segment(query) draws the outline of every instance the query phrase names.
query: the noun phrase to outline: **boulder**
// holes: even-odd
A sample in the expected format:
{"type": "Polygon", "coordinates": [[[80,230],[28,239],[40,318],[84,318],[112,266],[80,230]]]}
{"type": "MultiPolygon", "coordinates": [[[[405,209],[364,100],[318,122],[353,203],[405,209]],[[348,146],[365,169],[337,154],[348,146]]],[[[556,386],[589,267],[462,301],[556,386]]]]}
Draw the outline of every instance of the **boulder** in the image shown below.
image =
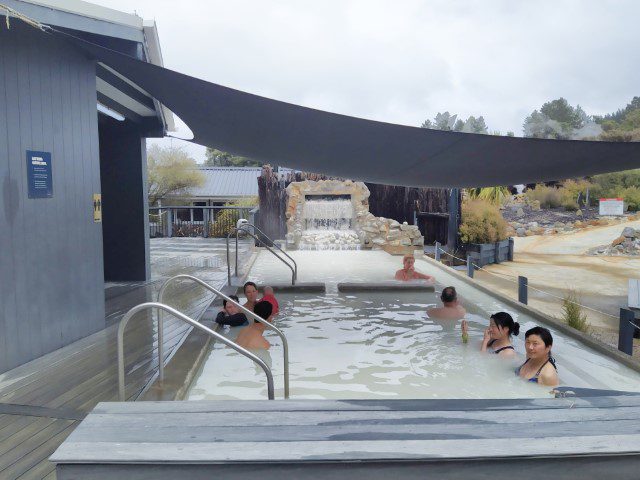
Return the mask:
{"type": "Polygon", "coordinates": [[[634,228],[630,227],[625,227],[622,232],[621,236],[623,236],[627,238],[634,238],[636,235],[636,231],[634,228]]]}
{"type": "Polygon", "coordinates": [[[516,212],[516,216],[519,217],[523,217],[524,215],[524,210],[522,208],[518,208],[516,212]]]}
{"type": "Polygon", "coordinates": [[[522,227],[521,227],[516,230],[516,233],[518,237],[522,237],[526,235],[526,230],[522,227]]]}
{"type": "Polygon", "coordinates": [[[532,211],[540,211],[541,209],[540,202],[539,200],[535,200],[531,202],[530,205],[532,211]]]}

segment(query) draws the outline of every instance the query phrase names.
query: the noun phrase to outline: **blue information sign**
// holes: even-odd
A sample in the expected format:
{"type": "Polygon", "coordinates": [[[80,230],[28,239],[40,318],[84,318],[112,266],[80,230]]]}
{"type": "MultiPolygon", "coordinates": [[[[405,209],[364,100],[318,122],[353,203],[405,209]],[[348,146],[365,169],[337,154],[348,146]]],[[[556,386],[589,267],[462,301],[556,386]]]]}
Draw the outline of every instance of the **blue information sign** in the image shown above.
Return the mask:
{"type": "Polygon", "coordinates": [[[53,196],[52,170],[51,159],[51,152],[26,151],[28,186],[28,198],[49,198],[53,196]]]}

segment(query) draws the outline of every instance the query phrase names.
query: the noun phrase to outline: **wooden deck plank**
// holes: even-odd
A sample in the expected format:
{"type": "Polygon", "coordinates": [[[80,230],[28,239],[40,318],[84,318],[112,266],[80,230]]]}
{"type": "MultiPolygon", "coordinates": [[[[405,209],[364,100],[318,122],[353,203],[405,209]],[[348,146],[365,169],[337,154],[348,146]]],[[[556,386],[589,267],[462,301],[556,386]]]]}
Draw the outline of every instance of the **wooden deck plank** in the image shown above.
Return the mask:
{"type": "Polygon", "coordinates": [[[514,411],[506,415],[498,415],[493,411],[470,410],[466,411],[388,411],[381,415],[379,411],[328,411],[306,412],[302,415],[284,411],[264,412],[243,412],[241,416],[234,412],[197,413],[179,413],[171,412],[128,415],[124,414],[101,414],[93,413],[84,420],[83,427],[92,429],[106,425],[113,428],[125,428],[140,422],[150,425],[161,425],[165,428],[187,428],[198,427],[269,428],[277,426],[300,427],[322,425],[342,425],[347,424],[370,425],[384,425],[462,423],[475,424],[479,426],[493,424],[505,425],[522,424],[519,428],[525,428],[525,424],[555,422],[559,421],[572,422],[618,420],[636,420],[640,418],[640,407],[627,407],[625,408],[566,408],[559,412],[557,409],[539,409],[532,415],[530,410],[514,411]]]}
{"type": "Polygon", "coordinates": [[[31,468],[25,471],[17,477],[17,480],[28,480],[48,478],[51,474],[53,476],[50,478],[55,478],[55,464],[51,462],[46,459],[44,459],[31,468]]]}
{"type": "Polygon", "coordinates": [[[34,417],[26,417],[31,420],[28,424],[21,426],[21,428],[13,428],[0,443],[0,466],[4,461],[3,455],[10,451],[22,442],[26,441],[47,427],[55,423],[57,419],[50,419],[34,417]]]}
{"type": "Polygon", "coordinates": [[[452,411],[489,410],[498,411],[551,409],[625,407],[640,407],[640,396],[604,396],[585,398],[509,399],[465,399],[367,400],[293,400],[282,401],[242,400],[217,401],[141,402],[130,404],[100,402],[94,409],[94,413],[129,414],[175,412],[270,412],[281,411],[285,412],[350,411],[452,411]]]}
{"type": "Polygon", "coordinates": [[[55,465],[48,460],[51,455],[58,447],[69,435],[75,427],[75,425],[68,425],[66,428],[62,429],[53,435],[49,435],[44,442],[40,443],[37,447],[22,457],[8,468],[0,472],[0,476],[4,475],[7,478],[15,478],[30,470],[34,467],[42,463],[46,465],[55,465]]]}
{"type": "Polygon", "coordinates": [[[195,442],[191,443],[87,442],[66,441],[53,455],[52,460],[58,463],[178,463],[252,463],[342,461],[354,461],[462,459],[488,459],[548,456],[552,457],[581,455],[640,454],[640,435],[635,435],[565,436],[542,438],[522,438],[515,442],[512,438],[480,439],[410,440],[350,441],[253,442],[195,442]]]}
{"type": "Polygon", "coordinates": [[[34,427],[25,434],[26,438],[21,438],[19,442],[12,443],[11,448],[5,452],[0,457],[0,479],[4,475],[6,475],[5,471],[15,463],[21,460],[23,457],[28,456],[39,447],[69,427],[76,424],[76,422],[65,420],[52,420],[45,426],[39,423],[34,423],[34,427]]]}
{"type": "MultiPolygon", "coordinates": [[[[50,473],[43,477],[43,480],[57,480],[56,470],[54,465],[54,470],[50,473]]],[[[56,465],[50,462],[47,462],[47,464],[56,465]]]]}

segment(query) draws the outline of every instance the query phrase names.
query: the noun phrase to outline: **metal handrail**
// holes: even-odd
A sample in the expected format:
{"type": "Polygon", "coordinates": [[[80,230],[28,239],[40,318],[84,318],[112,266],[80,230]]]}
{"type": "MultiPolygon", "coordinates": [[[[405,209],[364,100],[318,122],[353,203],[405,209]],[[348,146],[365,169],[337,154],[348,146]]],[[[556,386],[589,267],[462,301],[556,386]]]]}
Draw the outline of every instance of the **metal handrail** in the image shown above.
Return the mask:
{"type": "MultiPolygon", "coordinates": [[[[241,230],[248,234],[256,240],[260,242],[261,241],[257,236],[250,232],[246,230],[237,228],[233,228],[227,235],[226,244],[226,250],[228,273],[228,282],[231,286],[231,276],[230,255],[230,251],[229,240],[231,235],[241,230]]],[[[295,285],[296,279],[296,270],[284,259],[277,254],[272,248],[265,244],[265,246],[272,254],[286,265],[292,272],[292,285],[295,285]]],[[[237,257],[237,245],[236,243],[236,259],[237,257]]],[[[236,277],[237,275],[237,265],[236,267],[236,277]]],[[[236,241],[237,243],[237,236],[236,241]]]]}
{"type": "Polygon", "coordinates": [[[263,231],[253,224],[247,222],[242,224],[236,228],[236,250],[235,273],[238,277],[238,234],[240,230],[250,233],[244,227],[251,227],[260,234],[266,239],[289,259],[290,259],[294,266],[294,275],[293,273],[294,280],[294,286],[297,279],[297,270],[298,272],[297,262],[284,250],[267,235],[263,231]]]}
{"type": "MultiPolygon", "coordinates": [[[[274,385],[272,372],[266,363],[254,354],[244,348],[175,309],[167,305],[156,302],[148,302],[136,306],[129,310],[123,317],[120,322],[118,329],[117,351],[118,359],[118,389],[120,401],[125,401],[124,370],[124,330],[129,320],[137,313],[143,310],[156,308],[168,312],[177,318],[190,324],[194,327],[201,330],[222,342],[253,361],[263,369],[267,378],[268,394],[268,400],[274,400],[274,385]]],[[[158,315],[158,325],[161,324],[162,319],[158,315]]],[[[160,365],[164,364],[161,358],[160,365]]]]}
{"type": "MultiPolygon", "coordinates": [[[[289,351],[287,339],[283,332],[271,323],[267,321],[202,280],[194,276],[186,274],[180,274],[167,279],[160,289],[158,297],[158,302],[163,303],[164,292],[169,284],[174,281],[180,279],[185,279],[193,281],[229,302],[237,306],[246,315],[250,318],[256,320],[275,332],[281,338],[283,345],[284,369],[284,398],[289,399],[289,351]]],[[[159,317],[158,332],[158,339],[159,345],[158,349],[159,361],[159,379],[163,380],[164,376],[163,353],[163,330],[162,323],[159,317]]]]}

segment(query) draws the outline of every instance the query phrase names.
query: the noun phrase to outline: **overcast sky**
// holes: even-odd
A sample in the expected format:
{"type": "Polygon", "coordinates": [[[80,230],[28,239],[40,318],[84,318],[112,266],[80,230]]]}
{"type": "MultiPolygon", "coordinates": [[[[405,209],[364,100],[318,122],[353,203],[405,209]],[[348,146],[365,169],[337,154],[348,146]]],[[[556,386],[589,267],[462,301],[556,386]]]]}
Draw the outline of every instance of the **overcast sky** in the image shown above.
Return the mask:
{"type": "MultiPolygon", "coordinates": [[[[605,114],[625,106],[634,95],[640,95],[640,0],[576,0],[518,1],[508,0],[428,1],[324,0],[320,1],[218,0],[90,0],[104,6],[131,13],[133,5],[139,17],[156,19],[165,66],[209,81],[267,97],[329,111],[388,122],[417,126],[445,110],[463,117],[483,115],[490,130],[512,131],[521,136],[523,118],[546,101],[563,96],[573,105],[580,104],[588,114],[605,114]]],[[[187,148],[197,161],[204,161],[204,148],[187,148]]]]}

